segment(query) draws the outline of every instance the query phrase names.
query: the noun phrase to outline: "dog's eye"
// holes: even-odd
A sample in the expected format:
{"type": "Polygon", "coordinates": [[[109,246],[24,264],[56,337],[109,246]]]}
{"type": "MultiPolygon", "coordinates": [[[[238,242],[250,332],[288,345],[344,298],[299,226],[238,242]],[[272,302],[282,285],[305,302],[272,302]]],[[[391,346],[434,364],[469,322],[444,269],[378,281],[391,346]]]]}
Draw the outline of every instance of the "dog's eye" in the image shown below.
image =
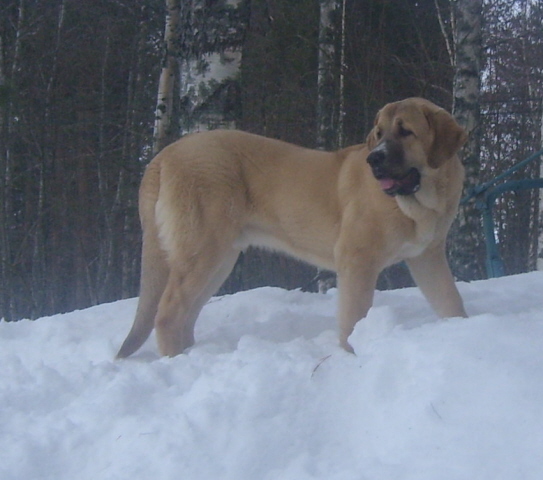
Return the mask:
{"type": "Polygon", "coordinates": [[[402,125],[399,125],[398,132],[400,137],[407,137],[411,135],[413,135],[413,133],[411,130],[407,129],[402,125]]]}
{"type": "Polygon", "coordinates": [[[376,132],[376,137],[379,141],[382,137],[382,133],[381,129],[377,129],[376,132]]]}

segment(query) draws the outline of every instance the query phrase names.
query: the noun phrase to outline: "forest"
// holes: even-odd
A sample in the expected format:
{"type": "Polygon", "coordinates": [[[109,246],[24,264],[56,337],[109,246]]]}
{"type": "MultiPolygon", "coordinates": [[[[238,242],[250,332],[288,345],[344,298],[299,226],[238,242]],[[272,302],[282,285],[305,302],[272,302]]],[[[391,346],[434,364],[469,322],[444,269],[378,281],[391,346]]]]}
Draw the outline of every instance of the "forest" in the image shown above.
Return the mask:
{"type": "MultiPolygon", "coordinates": [[[[335,149],[364,141],[378,109],[388,102],[420,95],[450,110],[471,135],[462,154],[467,172],[465,194],[543,148],[543,2],[536,0],[0,0],[0,317],[8,321],[69,311],[138,294],[141,235],[137,210],[137,191],[145,166],[157,151],[187,132],[216,128],[237,128],[314,148],[335,149]]],[[[543,200],[538,189],[504,193],[495,201],[494,229],[507,275],[534,270],[543,262],[543,200]]],[[[319,273],[313,268],[274,253],[251,250],[243,254],[221,292],[231,292],[266,285],[315,290],[319,273]]],[[[450,235],[449,255],[454,275],[463,282],[486,277],[485,246],[480,213],[474,200],[462,205],[450,235]]],[[[411,282],[401,265],[383,273],[379,288],[396,288],[411,282]]],[[[539,158],[513,174],[512,179],[539,178],[543,169],[539,158]]]]}

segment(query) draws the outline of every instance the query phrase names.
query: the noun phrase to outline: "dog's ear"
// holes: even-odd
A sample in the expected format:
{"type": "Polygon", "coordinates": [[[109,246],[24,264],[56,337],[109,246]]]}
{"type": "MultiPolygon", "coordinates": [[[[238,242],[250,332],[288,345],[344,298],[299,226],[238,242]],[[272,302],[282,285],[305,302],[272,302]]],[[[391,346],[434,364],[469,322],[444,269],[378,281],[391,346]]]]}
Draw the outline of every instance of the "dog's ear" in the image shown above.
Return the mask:
{"type": "Polygon", "coordinates": [[[380,112],[378,112],[374,120],[374,126],[368,135],[366,139],[366,144],[368,148],[369,151],[373,150],[376,146],[378,142],[377,133],[377,127],[379,119],[380,112]]]}
{"type": "Polygon", "coordinates": [[[440,108],[438,109],[425,109],[425,115],[434,133],[434,140],[430,150],[429,161],[429,165],[433,168],[438,168],[447,160],[457,153],[467,140],[467,133],[446,110],[440,108]]]}

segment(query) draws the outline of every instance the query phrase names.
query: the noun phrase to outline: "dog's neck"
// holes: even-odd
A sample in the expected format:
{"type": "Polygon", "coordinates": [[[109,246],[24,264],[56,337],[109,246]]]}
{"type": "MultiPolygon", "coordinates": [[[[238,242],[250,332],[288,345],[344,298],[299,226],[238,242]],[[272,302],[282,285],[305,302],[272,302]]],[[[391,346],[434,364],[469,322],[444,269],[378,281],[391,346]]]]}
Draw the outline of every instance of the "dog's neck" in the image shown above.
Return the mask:
{"type": "Polygon", "coordinates": [[[420,190],[411,195],[403,196],[396,196],[395,199],[402,213],[412,220],[415,224],[416,237],[424,244],[425,238],[432,238],[439,220],[446,212],[447,208],[444,192],[445,186],[439,178],[433,175],[423,175],[422,184],[420,190]]]}

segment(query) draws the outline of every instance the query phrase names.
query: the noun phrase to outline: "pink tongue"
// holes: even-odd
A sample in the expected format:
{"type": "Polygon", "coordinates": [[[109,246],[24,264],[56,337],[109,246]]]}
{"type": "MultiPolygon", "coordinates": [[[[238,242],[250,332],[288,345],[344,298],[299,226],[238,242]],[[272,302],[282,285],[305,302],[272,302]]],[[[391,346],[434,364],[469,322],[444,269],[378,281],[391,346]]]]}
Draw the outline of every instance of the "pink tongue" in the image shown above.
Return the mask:
{"type": "Polygon", "coordinates": [[[385,178],[379,180],[382,190],[387,190],[395,186],[396,181],[393,179],[389,178],[385,178]]]}

